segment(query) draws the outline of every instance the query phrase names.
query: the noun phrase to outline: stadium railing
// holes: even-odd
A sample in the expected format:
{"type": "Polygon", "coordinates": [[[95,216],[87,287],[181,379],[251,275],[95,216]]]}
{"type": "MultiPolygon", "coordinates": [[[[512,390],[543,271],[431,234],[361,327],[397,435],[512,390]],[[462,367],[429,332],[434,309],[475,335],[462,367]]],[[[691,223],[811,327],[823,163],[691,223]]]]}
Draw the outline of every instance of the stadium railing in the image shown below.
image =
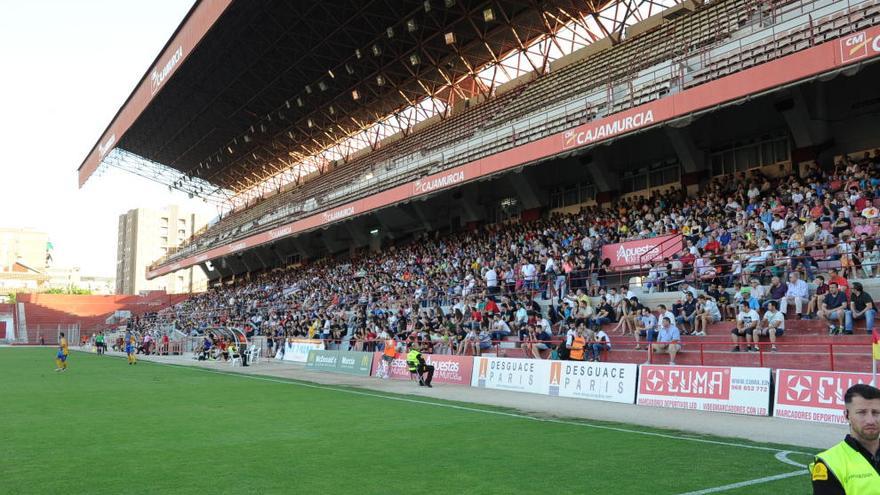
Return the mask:
{"type": "MultiPolygon", "coordinates": [[[[871,341],[843,342],[829,339],[816,342],[786,341],[778,341],[774,344],[767,342],[757,342],[749,344],[758,347],[758,352],[743,351],[740,355],[752,358],[754,363],[747,366],[765,367],[774,363],[772,359],[783,360],[794,355],[811,357],[815,369],[823,368],[821,361],[826,360],[828,371],[842,371],[837,363],[841,358],[866,357],[871,355],[871,341]],[[776,345],[780,351],[768,351],[770,345],[776,345]]],[[[492,340],[490,349],[476,354],[469,351],[461,352],[435,352],[426,354],[472,356],[491,355],[495,357],[505,357],[505,351],[513,349],[523,350],[522,355],[516,356],[525,359],[534,359],[524,351],[531,345],[544,344],[551,348],[541,352],[541,359],[550,359],[551,350],[563,347],[565,343],[565,338],[555,337],[549,340],[516,340],[506,341],[492,340]]],[[[732,355],[730,351],[731,342],[727,337],[713,341],[693,340],[679,341],[682,346],[679,355],[696,353],[699,357],[696,363],[701,366],[730,365],[725,359],[732,355]]],[[[339,339],[308,339],[323,342],[326,350],[347,350],[367,352],[382,352],[385,340],[362,340],[347,348],[349,342],[339,339]]],[[[666,364],[658,359],[650,342],[642,341],[648,347],[639,351],[645,355],[645,364],[666,364]]],[[[602,350],[600,354],[602,362],[615,363],[614,354],[623,350],[618,346],[608,350],[602,350]]],[[[432,340],[430,346],[448,351],[449,345],[440,340],[432,340]]],[[[586,344],[601,344],[604,342],[593,340],[586,344]]],[[[267,348],[263,346],[263,356],[268,357],[267,348]]],[[[409,340],[399,342],[408,346],[409,340]]],[[[660,355],[668,359],[668,353],[660,355]]],[[[479,346],[479,341],[470,345],[479,346]]],[[[288,339],[278,339],[282,342],[288,339]]],[[[293,340],[302,338],[289,338],[293,340]]]]}

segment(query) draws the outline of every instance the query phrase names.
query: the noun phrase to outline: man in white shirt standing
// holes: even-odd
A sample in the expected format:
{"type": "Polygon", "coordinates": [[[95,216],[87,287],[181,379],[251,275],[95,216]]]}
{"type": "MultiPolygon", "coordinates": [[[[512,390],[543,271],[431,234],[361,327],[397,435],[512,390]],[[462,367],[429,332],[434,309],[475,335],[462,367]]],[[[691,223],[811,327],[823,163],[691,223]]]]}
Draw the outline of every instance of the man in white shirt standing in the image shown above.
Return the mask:
{"type": "Polygon", "coordinates": [[[523,264],[520,271],[523,278],[525,288],[530,289],[536,289],[536,281],[537,269],[535,265],[531,261],[527,259],[523,259],[523,264]]]}
{"type": "Polygon", "coordinates": [[[498,294],[498,275],[494,267],[494,265],[490,265],[487,271],[485,272],[484,277],[488,293],[491,296],[498,294]]]}
{"type": "Polygon", "coordinates": [[[548,255],[546,258],[545,265],[545,273],[549,274],[550,272],[554,273],[558,270],[557,269],[556,263],[552,255],[548,255]]]}
{"type": "MultiPolygon", "coordinates": [[[[776,337],[783,335],[785,324],[783,313],[778,310],[775,300],[768,303],[763,320],[762,325],[755,329],[753,333],[753,341],[756,345],[760,336],[769,336],[771,343],[771,351],[775,352],[778,350],[776,346],[776,337]]],[[[754,350],[757,350],[757,346],[755,346],[754,350]]]]}
{"type": "Polygon", "coordinates": [[[796,271],[792,271],[789,276],[789,282],[786,295],[779,303],[779,310],[782,314],[784,318],[789,303],[794,303],[797,316],[798,319],[802,319],[802,309],[804,302],[809,300],[809,289],[807,283],[799,278],[799,273],[796,271]]]}
{"type": "MultiPolygon", "coordinates": [[[[740,352],[740,348],[739,343],[741,338],[744,338],[746,342],[746,351],[752,350],[750,345],[753,334],[758,327],[760,321],[758,313],[750,307],[748,301],[743,301],[740,305],[740,311],[736,317],[736,326],[731,332],[732,341],[735,345],[731,352],[740,352]]],[[[753,349],[757,352],[757,346],[753,349]]]]}

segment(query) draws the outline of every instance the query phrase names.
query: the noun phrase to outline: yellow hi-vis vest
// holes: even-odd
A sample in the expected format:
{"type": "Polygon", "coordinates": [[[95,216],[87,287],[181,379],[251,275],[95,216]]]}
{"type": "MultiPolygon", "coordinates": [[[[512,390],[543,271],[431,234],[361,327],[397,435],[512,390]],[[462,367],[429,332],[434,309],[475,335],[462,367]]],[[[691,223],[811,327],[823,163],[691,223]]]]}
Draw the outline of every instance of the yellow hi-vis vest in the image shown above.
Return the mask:
{"type": "Polygon", "coordinates": [[[824,472],[824,467],[818,464],[819,460],[823,461],[828,470],[832,472],[848,495],[859,495],[880,494],[880,476],[863,455],[854,449],[844,441],[842,441],[829,449],[818,454],[815,462],[810,464],[810,470],[813,480],[827,479],[827,472],[824,472]]]}
{"type": "Polygon", "coordinates": [[[407,356],[407,362],[409,371],[414,373],[417,372],[419,362],[418,357],[421,353],[416,350],[410,350],[407,356]]]}

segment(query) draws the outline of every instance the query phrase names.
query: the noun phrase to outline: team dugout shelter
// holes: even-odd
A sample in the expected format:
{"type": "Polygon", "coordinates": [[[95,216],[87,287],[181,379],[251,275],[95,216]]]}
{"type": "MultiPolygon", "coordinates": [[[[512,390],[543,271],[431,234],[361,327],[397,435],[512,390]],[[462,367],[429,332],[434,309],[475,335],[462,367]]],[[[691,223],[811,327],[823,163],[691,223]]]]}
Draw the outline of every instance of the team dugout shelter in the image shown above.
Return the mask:
{"type": "Polygon", "coordinates": [[[880,5],[873,1],[783,0],[658,1],[640,0],[325,0],[317,2],[198,0],[78,168],[79,186],[110,167],[149,178],[218,206],[223,215],[179,248],[153,263],[148,278],[200,265],[212,281],[331,255],[344,256],[429,233],[449,233],[492,222],[533,219],[552,211],[576,210],[583,204],[608,204],[618,198],[672,188],[695,189],[715,176],[759,168],[767,172],[812,162],[827,163],[837,154],[879,146],[876,119],[880,101],[880,5]]]}

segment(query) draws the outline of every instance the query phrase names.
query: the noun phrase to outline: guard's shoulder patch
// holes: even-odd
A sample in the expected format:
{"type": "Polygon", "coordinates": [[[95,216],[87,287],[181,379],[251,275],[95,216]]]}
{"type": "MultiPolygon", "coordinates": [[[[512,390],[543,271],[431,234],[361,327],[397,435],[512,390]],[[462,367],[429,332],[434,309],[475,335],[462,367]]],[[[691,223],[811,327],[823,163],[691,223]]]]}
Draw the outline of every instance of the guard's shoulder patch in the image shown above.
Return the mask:
{"type": "Polygon", "coordinates": [[[824,463],[820,462],[816,462],[812,468],[811,472],[812,480],[815,481],[824,481],[828,479],[828,472],[827,468],[824,463]]]}

